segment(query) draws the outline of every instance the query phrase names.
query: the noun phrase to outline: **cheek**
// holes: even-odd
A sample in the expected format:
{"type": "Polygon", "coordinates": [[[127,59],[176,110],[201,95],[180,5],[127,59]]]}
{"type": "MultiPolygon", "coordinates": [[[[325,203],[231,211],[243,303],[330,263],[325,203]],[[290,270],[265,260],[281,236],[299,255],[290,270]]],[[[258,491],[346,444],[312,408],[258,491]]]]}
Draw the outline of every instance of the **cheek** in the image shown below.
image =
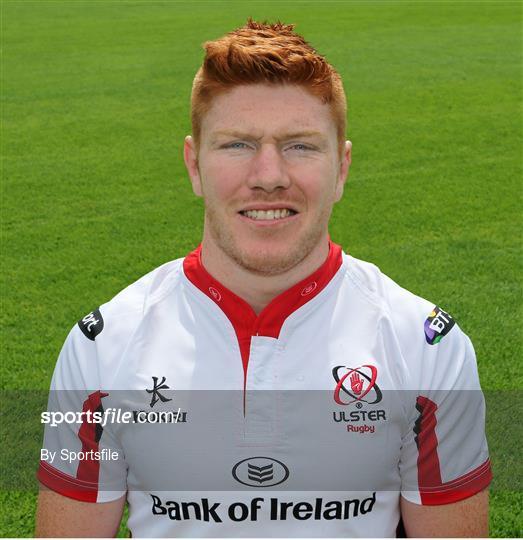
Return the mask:
{"type": "Polygon", "coordinates": [[[237,169],[231,168],[220,162],[206,163],[201,169],[203,191],[205,196],[214,200],[228,201],[234,199],[242,185],[241,176],[237,169]]]}
{"type": "Polygon", "coordinates": [[[301,183],[303,192],[310,205],[323,208],[323,207],[331,205],[335,202],[335,176],[330,168],[328,171],[324,167],[323,169],[315,171],[310,170],[301,176],[302,181],[301,183]]]}

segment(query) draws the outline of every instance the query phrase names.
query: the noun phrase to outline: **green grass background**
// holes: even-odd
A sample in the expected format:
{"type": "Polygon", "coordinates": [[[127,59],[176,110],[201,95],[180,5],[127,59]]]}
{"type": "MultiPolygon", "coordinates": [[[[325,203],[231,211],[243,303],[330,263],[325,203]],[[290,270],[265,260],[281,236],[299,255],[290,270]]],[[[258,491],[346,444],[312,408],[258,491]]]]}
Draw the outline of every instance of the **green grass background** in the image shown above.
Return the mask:
{"type": "Polygon", "coordinates": [[[449,310],[475,343],[482,385],[488,391],[492,457],[495,475],[508,481],[493,484],[491,500],[491,533],[494,537],[523,535],[521,461],[522,320],[521,117],[522,77],[521,2],[374,2],[70,1],[2,0],[1,5],[1,135],[2,175],[1,249],[2,263],[1,292],[2,478],[0,535],[32,536],[35,492],[21,487],[16,471],[37,463],[41,429],[23,406],[36,391],[47,391],[56,356],[68,331],[77,319],[159,264],[184,255],[200,241],[203,206],[192,194],[182,161],[182,137],[190,131],[188,102],[192,78],[202,58],[201,43],[243,24],[247,17],[291,22],[343,75],[349,102],[348,136],[353,142],[353,165],[344,199],[337,205],[331,223],[331,236],[354,256],[374,262],[401,285],[449,310]],[[12,436],[13,417],[17,422],[17,436],[12,436]]]}

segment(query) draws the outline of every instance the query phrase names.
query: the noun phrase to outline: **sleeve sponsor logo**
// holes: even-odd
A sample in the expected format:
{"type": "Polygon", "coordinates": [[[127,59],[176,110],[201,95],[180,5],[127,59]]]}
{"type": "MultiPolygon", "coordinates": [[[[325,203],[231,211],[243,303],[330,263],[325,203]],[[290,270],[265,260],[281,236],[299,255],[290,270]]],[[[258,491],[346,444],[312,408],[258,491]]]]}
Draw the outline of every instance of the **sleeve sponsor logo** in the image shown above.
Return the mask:
{"type": "Polygon", "coordinates": [[[436,305],[424,323],[424,329],[426,340],[429,345],[435,345],[441,341],[443,337],[448,334],[455,324],[455,322],[451,315],[450,315],[437,306],[436,305]]]}
{"type": "Polygon", "coordinates": [[[89,340],[94,341],[96,337],[101,333],[104,327],[104,322],[101,314],[98,308],[91,312],[82,318],[78,323],[79,328],[82,332],[89,340]]]}

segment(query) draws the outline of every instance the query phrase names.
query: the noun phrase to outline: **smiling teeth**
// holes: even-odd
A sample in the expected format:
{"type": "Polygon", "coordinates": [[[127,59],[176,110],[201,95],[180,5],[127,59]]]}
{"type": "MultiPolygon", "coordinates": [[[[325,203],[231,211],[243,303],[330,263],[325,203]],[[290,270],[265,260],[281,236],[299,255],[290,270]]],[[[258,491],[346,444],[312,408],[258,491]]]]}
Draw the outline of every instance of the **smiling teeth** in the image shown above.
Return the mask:
{"type": "Polygon", "coordinates": [[[277,209],[275,210],[248,210],[241,213],[245,216],[255,220],[271,220],[282,219],[294,214],[295,212],[291,210],[287,209],[277,209]]]}

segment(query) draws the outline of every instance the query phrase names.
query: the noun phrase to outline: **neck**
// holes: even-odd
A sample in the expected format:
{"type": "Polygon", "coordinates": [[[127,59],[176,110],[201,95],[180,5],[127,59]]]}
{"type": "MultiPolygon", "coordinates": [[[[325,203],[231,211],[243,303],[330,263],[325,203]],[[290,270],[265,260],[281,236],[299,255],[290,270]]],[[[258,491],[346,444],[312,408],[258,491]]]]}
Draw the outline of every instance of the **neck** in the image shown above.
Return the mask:
{"type": "Polygon", "coordinates": [[[326,261],[329,251],[328,233],[326,233],[321,240],[305,258],[287,271],[276,275],[260,275],[248,270],[229,257],[215,243],[204,236],[202,243],[201,261],[204,267],[211,276],[249,304],[257,315],[277,296],[314,272],[326,261]]]}

